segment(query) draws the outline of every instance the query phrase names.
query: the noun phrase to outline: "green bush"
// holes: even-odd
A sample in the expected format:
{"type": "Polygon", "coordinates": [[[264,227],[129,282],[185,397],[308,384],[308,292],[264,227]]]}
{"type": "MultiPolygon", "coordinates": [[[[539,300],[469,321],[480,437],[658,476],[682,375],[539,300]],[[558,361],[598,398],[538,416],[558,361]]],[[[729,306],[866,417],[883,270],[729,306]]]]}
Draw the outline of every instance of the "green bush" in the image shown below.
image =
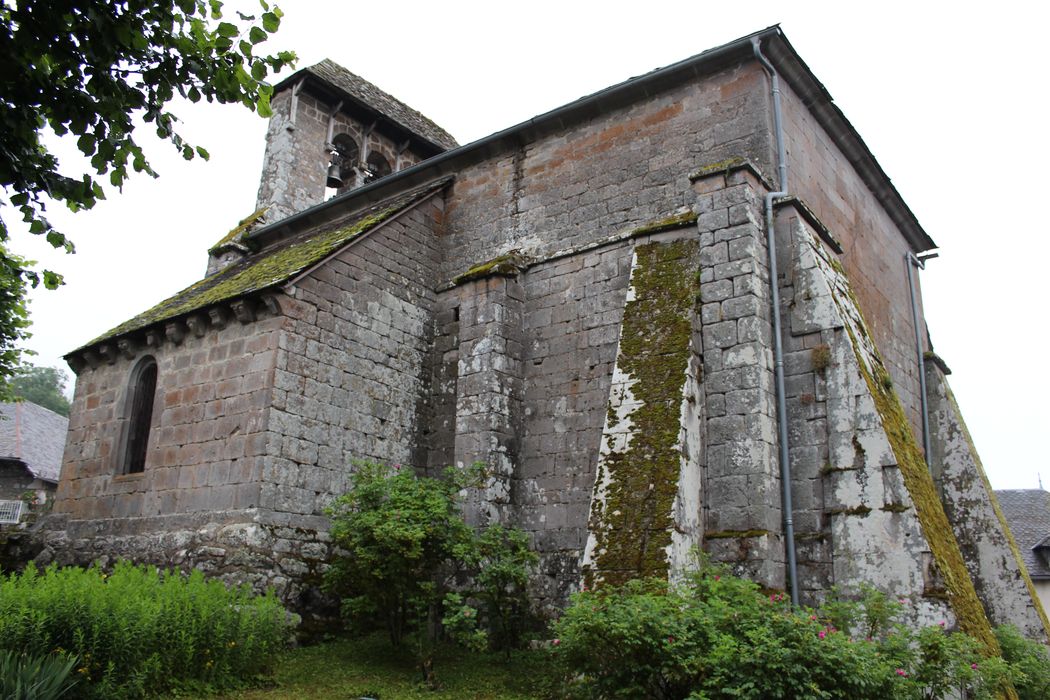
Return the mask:
{"type": "Polygon", "coordinates": [[[266,670],[271,655],[286,643],[288,631],[285,611],[273,595],[253,596],[247,587],[230,588],[195,571],[188,576],[120,562],[110,575],[97,569],[49,568],[41,573],[31,566],[21,574],[0,579],[0,648],[34,654],[72,653],[80,658],[75,676],[83,682],[77,696],[104,698],[138,697],[174,688],[204,689],[238,686],[266,670]]]}
{"type": "Polygon", "coordinates": [[[1050,656],[1045,645],[1024,638],[1016,628],[1009,624],[996,628],[995,633],[1005,660],[1019,671],[1013,683],[1021,700],[1043,700],[1050,697],[1050,656]]]}
{"type": "Polygon", "coordinates": [[[416,476],[411,469],[375,463],[359,463],[352,477],[350,490],[335,501],[329,511],[333,543],[345,553],[334,560],[326,575],[326,588],[342,598],[344,615],[357,627],[367,629],[377,624],[384,626],[395,646],[408,634],[414,635],[425,678],[433,685],[432,657],[435,643],[444,636],[473,649],[490,648],[508,650],[520,643],[529,606],[526,591],[528,568],[536,562],[536,555],[528,550],[526,535],[494,524],[477,532],[464,521],[459,495],[466,489],[482,483],[484,465],[476,464],[467,469],[448,468],[441,479],[416,476]]]}
{"type": "Polygon", "coordinates": [[[78,682],[69,676],[79,659],[60,654],[46,656],[3,650],[0,654],[0,698],[7,700],[57,700],[67,695],[78,682]]]}
{"type": "Polygon", "coordinates": [[[892,622],[901,607],[868,589],[860,603],[839,602],[828,611],[793,610],[782,594],[765,595],[751,582],[729,575],[725,569],[705,564],[676,586],[657,580],[634,581],[622,586],[580,592],[555,627],[554,656],[562,670],[563,685],[556,693],[559,697],[680,699],[687,698],[795,698],[908,699],[954,697],[993,698],[1013,673],[1002,659],[985,659],[977,642],[964,634],[948,634],[939,626],[918,630],[892,622]],[[851,637],[849,629],[864,636],[851,637]]]}

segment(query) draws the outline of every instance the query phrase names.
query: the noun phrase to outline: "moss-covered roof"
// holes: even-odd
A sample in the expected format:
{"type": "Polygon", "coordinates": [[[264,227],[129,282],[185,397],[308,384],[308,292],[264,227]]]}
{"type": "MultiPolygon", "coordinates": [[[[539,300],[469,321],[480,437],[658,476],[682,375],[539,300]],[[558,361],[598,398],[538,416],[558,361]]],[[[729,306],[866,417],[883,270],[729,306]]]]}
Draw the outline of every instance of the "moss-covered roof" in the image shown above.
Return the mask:
{"type": "Polygon", "coordinates": [[[442,186],[444,181],[407,192],[397,197],[377,203],[334,228],[294,236],[277,242],[203,279],[89,342],[74,352],[216,304],[252,294],[284,283],[323,259],[353,239],[367,232],[394,215],[408,208],[442,186]]]}
{"type": "Polygon", "coordinates": [[[218,252],[223,248],[227,246],[234,245],[241,247],[246,247],[244,243],[245,236],[260,224],[265,222],[264,216],[269,207],[262,207],[240,221],[236,227],[235,227],[209,249],[209,254],[214,254],[218,252]]]}

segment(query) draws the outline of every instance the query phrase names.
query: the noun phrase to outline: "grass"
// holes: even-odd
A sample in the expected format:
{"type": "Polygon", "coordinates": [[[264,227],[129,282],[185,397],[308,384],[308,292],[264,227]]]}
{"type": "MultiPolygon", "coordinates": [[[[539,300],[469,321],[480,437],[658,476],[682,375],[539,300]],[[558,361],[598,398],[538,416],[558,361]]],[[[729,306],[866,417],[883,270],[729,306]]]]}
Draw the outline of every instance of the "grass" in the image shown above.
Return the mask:
{"type": "Polygon", "coordinates": [[[523,700],[540,698],[541,683],[550,675],[547,653],[543,651],[516,651],[509,662],[500,654],[475,654],[453,647],[442,648],[433,666],[442,689],[430,691],[421,683],[422,677],[409,644],[399,648],[392,647],[384,635],[373,635],[365,638],[343,639],[287,651],[277,662],[271,687],[239,691],[221,696],[221,700],[354,700],[363,697],[391,700],[418,698],[433,700],[523,700]]]}

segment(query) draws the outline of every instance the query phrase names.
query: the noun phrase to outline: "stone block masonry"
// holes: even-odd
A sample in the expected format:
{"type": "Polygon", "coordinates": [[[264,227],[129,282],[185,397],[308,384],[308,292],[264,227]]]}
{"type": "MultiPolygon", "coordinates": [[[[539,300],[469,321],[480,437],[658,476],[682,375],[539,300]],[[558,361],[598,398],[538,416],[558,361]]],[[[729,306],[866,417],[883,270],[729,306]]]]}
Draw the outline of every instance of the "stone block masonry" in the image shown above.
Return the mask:
{"type": "Polygon", "coordinates": [[[704,495],[704,547],[715,560],[731,564],[737,573],[748,576],[771,588],[784,589],[785,581],[776,432],[769,280],[762,202],[767,187],[752,166],[741,166],[699,174],[694,180],[699,241],[700,318],[706,421],[704,495]]]}
{"type": "Polygon", "coordinates": [[[437,126],[375,91],[333,113],[339,86],[315,72],[287,82],[275,97],[260,197],[269,223],[248,222],[218,249],[212,276],[79,351],[74,358],[79,373],[56,515],[46,531],[45,558],[82,562],[121,555],[276,587],[290,606],[310,608],[331,555],[324,507],[346,489],[357,459],[396,463],[435,476],[447,465],[485,462],[489,480],[466,497],[471,523],[498,522],[523,529],[540,558],[530,585],[536,609],[553,616],[581,584],[615,583],[640,575],[674,576],[696,547],[771,590],[787,589],[783,507],[793,507],[803,602],[819,603],[833,587],[855,593],[864,582],[909,600],[917,622],[947,619],[988,642],[988,617],[1039,630],[1004,548],[1007,543],[949,395],[934,396],[935,453],[947,515],[917,447],[918,397],[903,257],[933,246],[854,133],[776,29],[760,40],[784,77],[785,120],[795,200],[777,203],[778,279],[770,279],[763,206],[775,160],[769,85],[749,38],[656,72],[424,162],[421,157],[455,145],[437,126]],[[322,197],[330,134],[407,169],[303,211],[322,197]],[[144,472],[124,475],[120,465],[134,366],[148,355],[156,359],[158,386],[144,472]],[[771,314],[783,319],[793,504],[781,503],[771,314]],[[216,280],[252,282],[203,298],[216,280]],[[781,289],[782,308],[772,309],[772,283],[781,289]],[[385,104],[399,114],[365,120],[385,104]]]}

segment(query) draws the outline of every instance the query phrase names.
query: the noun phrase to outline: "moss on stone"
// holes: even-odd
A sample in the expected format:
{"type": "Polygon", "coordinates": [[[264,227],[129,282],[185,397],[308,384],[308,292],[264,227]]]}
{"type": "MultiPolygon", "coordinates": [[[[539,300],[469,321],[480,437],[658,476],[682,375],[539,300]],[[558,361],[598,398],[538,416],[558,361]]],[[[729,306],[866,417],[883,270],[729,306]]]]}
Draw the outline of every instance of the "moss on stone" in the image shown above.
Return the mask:
{"type": "Polygon", "coordinates": [[[704,540],[747,538],[754,538],[764,536],[771,534],[769,530],[761,529],[750,529],[748,530],[732,530],[708,531],[704,533],[704,540]]]}
{"type": "Polygon", "coordinates": [[[637,228],[633,229],[630,233],[630,237],[637,237],[686,227],[696,223],[698,219],[698,215],[691,211],[686,211],[647,223],[637,228]]]}
{"type": "Polygon", "coordinates": [[[841,515],[865,517],[872,512],[872,508],[865,505],[859,505],[861,506],[835,508],[826,510],[823,512],[827,515],[841,515]]]}
{"type": "MultiPolygon", "coordinates": [[[[913,504],[925,538],[944,581],[948,599],[963,631],[981,642],[989,655],[998,655],[1000,650],[985,611],[979,599],[933,481],[898,397],[892,387],[877,379],[869,368],[852,329],[846,324],[858,361],[858,365],[873,399],[913,504]]],[[[881,366],[874,371],[886,374],[881,366]]]]}
{"type": "Polygon", "coordinates": [[[674,525],[672,511],[677,492],[681,460],[679,440],[681,407],[690,351],[693,303],[697,288],[694,270],[699,245],[694,239],[638,246],[631,281],[635,296],[625,305],[617,362],[618,369],[635,380],[630,391],[641,405],[630,414],[632,430],[626,451],[608,453],[600,461],[606,490],[599,492],[603,479],[597,480],[589,524],[596,541],[594,563],[584,571],[584,581],[591,587],[597,582],[617,584],[636,577],[668,575],[667,553],[674,525]]]}
{"type": "Polygon", "coordinates": [[[910,506],[902,503],[891,503],[883,505],[880,509],[885,512],[897,513],[901,513],[910,510],[910,506]]]}
{"type": "Polygon", "coordinates": [[[831,353],[829,345],[825,344],[820,344],[811,349],[811,361],[813,370],[823,377],[827,368],[831,362],[831,353]]]}
{"type": "Polygon", "coordinates": [[[220,251],[220,249],[227,245],[236,243],[245,247],[250,247],[242,237],[247,233],[262,219],[269,207],[262,207],[243,219],[228,233],[208,250],[209,254],[214,254],[220,251]]]}
{"type": "Polygon", "coordinates": [[[494,275],[517,276],[526,265],[526,263],[522,256],[515,252],[511,252],[481,263],[454,277],[451,282],[454,287],[466,282],[494,275]]]}
{"type": "Polygon", "coordinates": [[[728,171],[733,168],[748,164],[748,160],[742,157],[734,156],[726,159],[702,166],[690,176],[691,180],[699,179],[716,173],[728,171]]]}

